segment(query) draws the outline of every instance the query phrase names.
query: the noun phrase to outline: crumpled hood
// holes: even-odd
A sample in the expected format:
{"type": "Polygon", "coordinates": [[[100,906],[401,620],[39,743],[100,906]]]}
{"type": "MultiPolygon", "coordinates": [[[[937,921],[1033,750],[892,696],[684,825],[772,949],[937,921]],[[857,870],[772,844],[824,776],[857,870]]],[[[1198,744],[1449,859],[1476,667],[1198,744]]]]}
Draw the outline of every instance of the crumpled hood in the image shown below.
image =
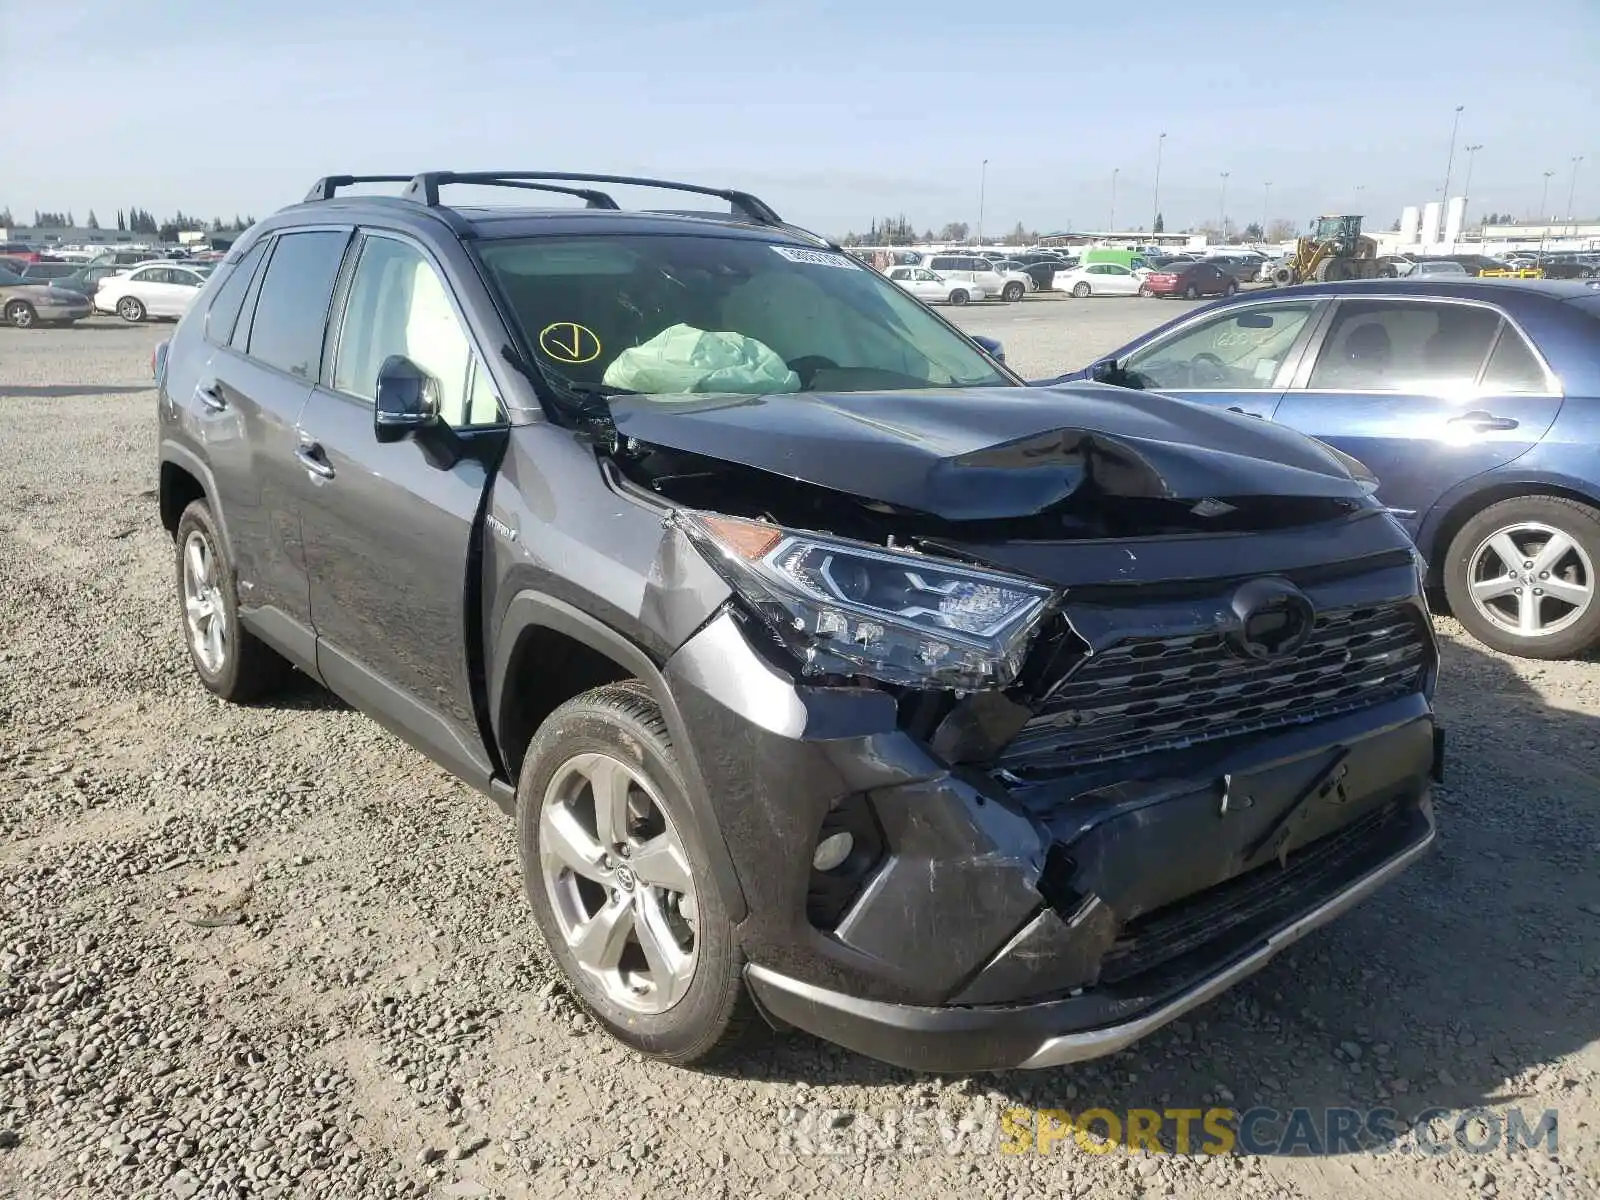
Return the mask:
{"type": "Polygon", "coordinates": [[[981,520],[1033,515],[1062,502],[1087,483],[1113,496],[1187,500],[1264,495],[1357,498],[1367,490],[1320,444],[1280,425],[1155,394],[1090,383],[1073,383],[1051,387],[944,389],[880,392],[793,393],[772,396],[618,397],[609,403],[620,436],[746,466],[951,520],[981,520]]]}

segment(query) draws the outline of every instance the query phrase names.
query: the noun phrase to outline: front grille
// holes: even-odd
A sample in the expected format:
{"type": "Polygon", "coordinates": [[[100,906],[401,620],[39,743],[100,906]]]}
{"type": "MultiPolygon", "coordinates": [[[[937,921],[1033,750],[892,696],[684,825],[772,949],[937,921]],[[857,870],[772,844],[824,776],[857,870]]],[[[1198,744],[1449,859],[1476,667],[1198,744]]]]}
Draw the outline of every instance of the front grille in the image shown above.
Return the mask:
{"type": "Polygon", "coordinates": [[[1313,632],[1299,652],[1286,660],[1263,662],[1235,656],[1220,633],[1123,639],[1100,653],[1078,661],[1045,706],[1009,745],[999,765],[1023,774],[1075,768],[1327,717],[1419,690],[1426,661],[1427,640],[1417,610],[1408,603],[1327,611],[1318,615],[1313,632]]]}
{"type": "Polygon", "coordinates": [[[1290,854],[1284,867],[1274,861],[1227,882],[1128,922],[1103,961],[1100,981],[1110,985],[1132,978],[1191,952],[1227,940],[1229,935],[1248,936],[1273,928],[1315,907],[1414,842],[1418,834],[1414,808],[1409,821],[1390,804],[1290,854]]]}

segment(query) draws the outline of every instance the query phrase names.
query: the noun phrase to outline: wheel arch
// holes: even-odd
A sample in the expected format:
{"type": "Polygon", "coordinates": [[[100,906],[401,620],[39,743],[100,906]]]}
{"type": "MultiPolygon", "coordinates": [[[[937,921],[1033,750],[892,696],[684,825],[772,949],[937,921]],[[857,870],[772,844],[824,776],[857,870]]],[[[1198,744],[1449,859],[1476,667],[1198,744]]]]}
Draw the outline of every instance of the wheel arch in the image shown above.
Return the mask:
{"type": "Polygon", "coordinates": [[[1489,477],[1472,480],[1434,505],[1421,525],[1417,542],[1429,565],[1427,585],[1434,589],[1443,585],[1442,563],[1453,540],[1467,522],[1492,504],[1517,497],[1544,495],[1568,499],[1600,510],[1600,489],[1573,477],[1541,474],[1512,477],[1489,477]]]}
{"type": "Polygon", "coordinates": [[[492,649],[489,675],[491,722],[500,757],[514,786],[531,740],[546,717],[563,703],[592,688],[629,679],[641,680],[661,709],[685,783],[692,817],[700,833],[733,922],[742,921],[748,910],[683,718],[657,663],[642,647],[595,617],[555,597],[530,590],[517,593],[505,610],[492,649]]]}
{"type": "Polygon", "coordinates": [[[183,511],[196,499],[207,501],[230,563],[235,561],[226,517],[217,501],[217,491],[211,471],[193,452],[183,446],[165,441],[161,447],[157,496],[161,523],[169,535],[175,536],[183,511]]]}

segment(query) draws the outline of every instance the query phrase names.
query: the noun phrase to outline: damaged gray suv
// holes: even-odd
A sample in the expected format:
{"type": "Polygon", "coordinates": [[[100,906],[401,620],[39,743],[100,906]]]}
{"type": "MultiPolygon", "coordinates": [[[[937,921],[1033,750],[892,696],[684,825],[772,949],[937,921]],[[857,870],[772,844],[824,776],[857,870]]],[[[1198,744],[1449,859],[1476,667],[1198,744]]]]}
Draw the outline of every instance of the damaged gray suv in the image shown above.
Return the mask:
{"type": "Polygon", "coordinates": [[[531,913],[573,992],[620,1041],[683,1065],[726,1051],[760,1023],[800,1028],[897,1065],[951,1071],[1050,1066],[1114,1051],[1211,998],[1403,870],[1434,838],[1430,796],[1443,746],[1430,709],[1437,660],[1414,551],[1354,460],[1270,422],[1094,384],[1029,389],[984,345],[749,194],[652,180],[512,172],[329,179],[240,239],[158,357],[160,516],[173,537],[178,624],[201,682],[224,699],[263,698],[295,669],[320,682],[514,813],[531,913]],[[623,211],[610,186],[665,188],[718,211],[623,211]],[[547,207],[464,207],[440,196],[467,183],[547,207]],[[393,181],[402,195],[341,195],[350,184],[393,181]]]}

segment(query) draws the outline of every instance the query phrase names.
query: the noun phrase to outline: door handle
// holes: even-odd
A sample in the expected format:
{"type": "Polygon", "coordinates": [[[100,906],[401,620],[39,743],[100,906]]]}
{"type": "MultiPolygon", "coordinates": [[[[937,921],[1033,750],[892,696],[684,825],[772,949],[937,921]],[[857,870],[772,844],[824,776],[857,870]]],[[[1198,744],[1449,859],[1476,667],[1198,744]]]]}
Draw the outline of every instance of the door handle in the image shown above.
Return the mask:
{"type": "Polygon", "coordinates": [[[332,479],[336,473],[333,468],[327,461],[323,447],[315,441],[303,440],[295,452],[296,457],[310,473],[324,479],[332,479]]]}
{"type": "Polygon", "coordinates": [[[228,406],[227,400],[217,388],[215,384],[197,385],[195,392],[196,400],[207,410],[213,412],[220,412],[226,410],[228,406]]]}
{"type": "Polygon", "coordinates": [[[1508,431],[1518,427],[1518,421],[1512,418],[1500,417],[1484,411],[1472,411],[1452,419],[1447,423],[1454,427],[1464,426],[1480,432],[1495,431],[1508,431]]]}

